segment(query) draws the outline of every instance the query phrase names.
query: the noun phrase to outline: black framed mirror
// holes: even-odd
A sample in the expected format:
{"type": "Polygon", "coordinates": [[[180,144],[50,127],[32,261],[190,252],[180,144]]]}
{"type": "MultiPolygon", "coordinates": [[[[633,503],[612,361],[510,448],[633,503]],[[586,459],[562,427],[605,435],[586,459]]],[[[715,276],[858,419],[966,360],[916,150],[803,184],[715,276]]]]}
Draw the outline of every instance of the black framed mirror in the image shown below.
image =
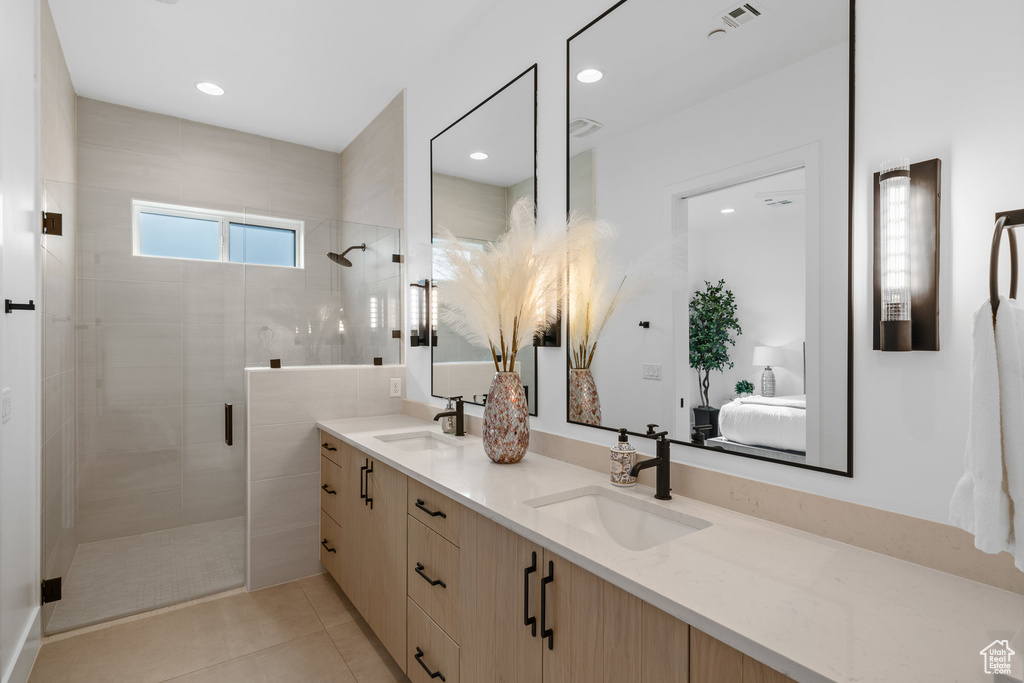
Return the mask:
{"type": "MultiPolygon", "coordinates": [[[[536,169],[537,68],[535,64],[498,90],[431,139],[431,194],[432,232],[435,239],[439,229],[444,228],[454,234],[466,249],[483,249],[486,244],[495,240],[507,229],[508,216],[515,202],[525,197],[537,203],[536,169]]],[[[444,315],[436,315],[436,341],[432,347],[432,395],[436,397],[462,396],[467,403],[484,404],[495,369],[490,350],[482,346],[473,346],[444,323],[444,315]]],[[[538,415],[536,346],[516,356],[516,369],[522,381],[531,415],[538,415]]],[[[438,286],[437,308],[443,312],[445,287],[435,257],[434,279],[438,286]]]]}
{"type": "Polygon", "coordinates": [[[735,455],[852,477],[853,382],[851,280],[854,67],[854,0],[739,1],[728,7],[708,0],[680,3],[667,0],[622,0],[567,40],[567,209],[611,224],[616,232],[607,245],[608,267],[660,271],[653,285],[617,310],[602,332],[597,350],[583,362],[574,354],[573,301],[569,313],[567,421],[642,435],[650,422],[669,430],[672,441],[705,451],[700,461],[735,455]]]}

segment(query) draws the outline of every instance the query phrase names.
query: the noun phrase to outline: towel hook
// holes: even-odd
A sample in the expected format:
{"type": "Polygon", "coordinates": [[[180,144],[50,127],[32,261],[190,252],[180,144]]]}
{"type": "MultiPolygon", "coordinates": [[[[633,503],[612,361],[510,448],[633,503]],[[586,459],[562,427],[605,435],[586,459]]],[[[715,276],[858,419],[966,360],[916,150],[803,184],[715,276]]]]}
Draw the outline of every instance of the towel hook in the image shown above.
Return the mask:
{"type": "Polygon", "coordinates": [[[997,220],[993,237],[990,259],[990,280],[989,284],[991,305],[993,314],[993,323],[999,304],[998,277],[999,255],[1002,235],[1004,228],[1008,232],[1010,252],[1010,287],[1009,298],[1016,299],[1017,295],[1018,271],[1018,264],[1017,243],[1015,231],[1018,225],[1006,225],[1008,215],[1002,214],[997,220]]]}

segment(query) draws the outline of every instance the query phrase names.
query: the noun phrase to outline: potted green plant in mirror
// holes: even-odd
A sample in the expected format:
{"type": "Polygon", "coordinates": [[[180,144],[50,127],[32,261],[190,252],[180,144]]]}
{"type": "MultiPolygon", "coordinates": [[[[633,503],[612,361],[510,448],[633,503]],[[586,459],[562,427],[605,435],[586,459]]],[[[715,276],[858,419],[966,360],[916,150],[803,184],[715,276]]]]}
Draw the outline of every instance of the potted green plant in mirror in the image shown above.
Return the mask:
{"type": "Polygon", "coordinates": [[[515,463],[522,459],[529,442],[528,405],[520,378],[514,367],[518,353],[529,345],[538,333],[556,320],[560,309],[559,284],[564,280],[567,236],[564,225],[545,231],[537,231],[532,200],[525,198],[516,202],[511,211],[507,229],[497,241],[486,244],[482,250],[465,248],[453,234],[442,229],[435,250],[435,269],[442,284],[438,288],[446,303],[441,315],[453,330],[470,342],[489,348],[496,371],[491,383],[484,411],[483,444],[489,459],[499,463],[515,463]]]}
{"type": "Polygon", "coordinates": [[[754,391],[754,387],[753,383],[747,380],[740,380],[735,385],[734,389],[737,397],[751,396],[754,391]]]}
{"type": "Polygon", "coordinates": [[[729,348],[735,345],[735,337],[743,333],[736,315],[737,307],[733,293],[725,288],[725,279],[720,279],[716,285],[706,280],[704,289],[695,291],[689,303],[689,365],[698,373],[698,385],[701,404],[693,409],[695,426],[711,425],[710,436],[718,436],[718,409],[711,406],[709,396],[711,372],[734,367],[729,358],[729,348]]]}

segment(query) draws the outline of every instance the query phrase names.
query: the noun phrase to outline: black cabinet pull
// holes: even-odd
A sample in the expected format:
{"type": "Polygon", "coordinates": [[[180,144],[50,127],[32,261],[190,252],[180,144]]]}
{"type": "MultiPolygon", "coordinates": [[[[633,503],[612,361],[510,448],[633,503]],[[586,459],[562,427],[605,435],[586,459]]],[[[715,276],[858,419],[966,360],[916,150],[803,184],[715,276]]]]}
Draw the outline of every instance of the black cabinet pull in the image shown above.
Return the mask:
{"type": "Polygon", "coordinates": [[[415,659],[429,676],[431,679],[438,678],[443,682],[447,681],[440,671],[432,672],[423,661],[424,653],[418,646],[416,652],[415,659]]]}
{"type": "Polygon", "coordinates": [[[424,566],[422,563],[416,562],[415,572],[432,586],[440,585],[443,589],[447,587],[445,583],[441,579],[433,580],[424,573],[424,566]]]}
{"type": "Polygon", "coordinates": [[[369,474],[374,473],[373,465],[373,461],[367,459],[367,465],[365,477],[366,478],[365,493],[364,497],[365,499],[364,505],[369,505],[370,509],[373,510],[373,498],[369,496],[369,474]]]}
{"type": "Polygon", "coordinates": [[[553,629],[547,628],[546,601],[546,586],[553,582],[553,561],[549,561],[548,576],[543,577],[541,581],[541,639],[548,638],[548,649],[553,651],[553,629]]]}
{"type": "Polygon", "coordinates": [[[360,468],[360,498],[364,500],[367,498],[367,494],[365,490],[365,474],[368,467],[368,459],[365,464],[360,468]]]}
{"type": "Polygon", "coordinates": [[[326,539],[322,540],[321,545],[330,553],[336,553],[336,549],[332,548],[327,545],[328,541],[326,539]]]}
{"type": "Polygon", "coordinates": [[[446,519],[447,517],[445,513],[441,511],[432,511],[425,507],[425,502],[421,499],[417,499],[415,505],[415,506],[423,511],[432,517],[440,517],[446,519]]]}
{"type": "Polygon", "coordinates": [[[337,451],[337,447],[330,446],[328,442],[325,442],[321,445],[328,451],[337,451]]]}
{"type": "Polygon", "coordinates": [[[535,551],[532,554],[532,565],[524,568],[524,587],[523,592],[524,608],[523,613],[524,617],[524,626],[532,626],[532,637],[536,637],[537,633],[537,621],[536,616],[529,616],[529,584],[530,574],[537,572],[537,555],[535,551]]]}
{"type": "Polygon", "coordinates": [[[321,488],[325,492],[330,495],[337,495],[336,491],[329,488],[328,484],[323,484],[321,488]]]}

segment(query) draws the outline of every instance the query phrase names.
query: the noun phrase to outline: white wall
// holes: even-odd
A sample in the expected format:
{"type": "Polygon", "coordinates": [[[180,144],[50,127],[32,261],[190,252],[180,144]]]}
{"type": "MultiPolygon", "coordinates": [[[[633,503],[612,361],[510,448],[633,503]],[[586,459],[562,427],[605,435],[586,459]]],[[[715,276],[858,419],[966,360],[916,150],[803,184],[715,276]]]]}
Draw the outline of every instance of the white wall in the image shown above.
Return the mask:
{"type": "MultiPolygon", "coordinates": [[[[39,642],[40,523],[40,408],[39,403],[40,353],[38,312],[20,312],[0,316],[0,386],[12,388],[13,409],[10,421],[0,425],[0,681],[25,681],[39,642]]],[[[32,0],[5,0],[0,11],[0,232],[0,297],[22,302],[39,299],[40,166],[39,155],[39,6],[32,0]]]]}
{"type": "MultiPolygon", "coordinates": [[[[1024,5],[1014,0],[986,0],[977,3],[863,0],[857,5],[857,68],[854,224],[855,392],[854,477],[850,479],[742,458],[713,458],[677,446],[673,453],[682,460],[722,471],[941,522],[947,520],[948,499],[961,472],[967,425],[971,315],[986,296],[987,257],[994,211],[1024,207],[1024,167],[1012,151],[1024,146],[1024,129],[1015,121],[1024,102],[1024,92],[1017,88],[1024,47],[1016,33],[1024,21],[1024,5]],[[936,353],[882,354],[871,350],[870,180],[872,172],[887,158],[901,155],[920,160],[939,156],[943,161],[941,316],[942,351],[936,353]]],[[[410,278],[428,277],[429,265],[421,247],[429,240],[429,139],[475,103],[534,61],[539,62],[538,205],[541,222],[558,222],[565,209],[565,40],[611,3],[583,0],[568,6],[531,0],[492,10],[477,29],[433,60],[407,87],[407,178],[410,278]]],[[[534,427],[600,443],[611,442],[611,434],[565,424],[564,349],[540,349],[540,415],[530,421],[534,427]]],[[[408,352],[409,398],[437,403],[429,398],[429,352],[413,349],[408,352]]]]}

